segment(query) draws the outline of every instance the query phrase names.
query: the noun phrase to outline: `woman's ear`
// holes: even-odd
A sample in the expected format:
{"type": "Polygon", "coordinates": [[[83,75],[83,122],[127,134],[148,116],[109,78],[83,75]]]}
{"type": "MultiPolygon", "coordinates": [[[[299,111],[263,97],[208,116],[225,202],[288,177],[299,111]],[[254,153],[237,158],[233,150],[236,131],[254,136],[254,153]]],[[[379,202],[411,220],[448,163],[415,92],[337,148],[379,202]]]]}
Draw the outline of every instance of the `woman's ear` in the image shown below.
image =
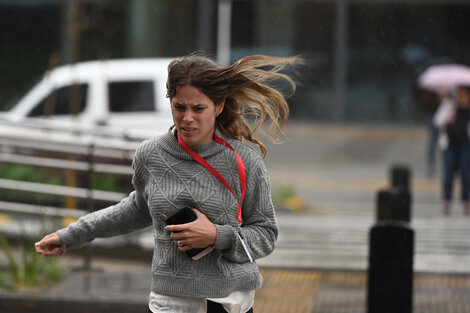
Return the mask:
{"type": "Polygon", "coordinates": [[[216,114],[217,116],[221,114],[223,111],[225,103],[225,100],[223,100],[217,107],[217,112],[216,114]]]}

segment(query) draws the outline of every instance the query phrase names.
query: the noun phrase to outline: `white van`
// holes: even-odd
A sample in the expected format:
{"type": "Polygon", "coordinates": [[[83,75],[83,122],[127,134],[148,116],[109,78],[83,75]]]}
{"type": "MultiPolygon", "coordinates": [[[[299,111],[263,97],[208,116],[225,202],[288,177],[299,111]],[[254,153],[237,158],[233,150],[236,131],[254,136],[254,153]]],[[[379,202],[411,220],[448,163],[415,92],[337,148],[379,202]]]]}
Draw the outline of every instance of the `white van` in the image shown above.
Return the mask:
{"type": "Polygon", "coordinates": [[[167,66],[172,59],[160,58],[156,59],[132,59],[97,61],[91,61],[58,67],[46,73],[42,79],[9,111],[1,114],[2,118],[12,121],[20,121],[27,118],[34,118],[46,119],[52,122],[78,124],[85,126],[101,125],[127,129],[134,128],[151,130],[161,133],[167,130],[172,124],[171,110],[169,101],[166,97],[167,66]]]}

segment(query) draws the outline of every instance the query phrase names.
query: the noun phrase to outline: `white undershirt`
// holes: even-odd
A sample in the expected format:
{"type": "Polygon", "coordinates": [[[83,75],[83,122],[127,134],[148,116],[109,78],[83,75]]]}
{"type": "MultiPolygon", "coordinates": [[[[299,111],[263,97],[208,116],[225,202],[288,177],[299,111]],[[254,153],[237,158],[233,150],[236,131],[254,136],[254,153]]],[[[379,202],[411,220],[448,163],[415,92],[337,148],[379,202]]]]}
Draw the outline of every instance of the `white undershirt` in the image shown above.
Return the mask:
{"type": "Polygon", "coordinates": [[[251,291],[237,291],[233,292],[228,296],[224,298],[212,298],[206,299],[200,298],[182,297],[170,296],[158,294],[151,292],[149,298],[149,308],[152,313],[166,312],[195,313],[207,313],[207,300],[220,303],[228,313],[246,313],[253,305],[254,301],[255,291],[251,291]]]}

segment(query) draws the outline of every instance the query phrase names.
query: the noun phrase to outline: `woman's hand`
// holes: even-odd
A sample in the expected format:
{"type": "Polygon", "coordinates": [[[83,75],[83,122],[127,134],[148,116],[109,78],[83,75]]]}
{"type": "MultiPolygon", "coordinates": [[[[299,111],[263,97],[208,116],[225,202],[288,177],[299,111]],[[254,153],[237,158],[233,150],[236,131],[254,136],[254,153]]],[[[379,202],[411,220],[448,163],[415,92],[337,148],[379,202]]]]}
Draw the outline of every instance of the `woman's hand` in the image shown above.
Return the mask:
{"type": "Polygon", "coordinates": [[[217,230],[215,226],[203,213],[196,209],[194,209],[197,216],[196,220],[190,223],[174,225],[168,225],[165,229],[172,232],[171,237],[175,244],[179,246],[179,250],[186,251],[195,248],[204,248],[215,243],[217,235],[217,230]]]}
{"type": "Polygon", "coordinates": [[[57,233],[56,232],[46,235],[46,236],[38,242],[35,243],[35,248],[37,253],[46,256],[60,256],[66,253],[66,246],[61,244],[60,239],[57,233]]]}

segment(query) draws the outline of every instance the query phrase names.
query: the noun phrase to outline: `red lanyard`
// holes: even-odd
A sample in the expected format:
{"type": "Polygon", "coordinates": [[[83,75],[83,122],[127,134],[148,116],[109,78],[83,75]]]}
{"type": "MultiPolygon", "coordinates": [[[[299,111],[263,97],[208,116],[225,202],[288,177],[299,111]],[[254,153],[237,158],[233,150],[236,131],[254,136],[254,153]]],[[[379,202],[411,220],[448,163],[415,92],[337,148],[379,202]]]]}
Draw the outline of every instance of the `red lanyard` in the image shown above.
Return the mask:
{"type": "Polygon", "coordinates": [[[208,170],[221,182],[227,187],[234,197],[237,204],[238,211],[237,216],[238,221],[242,223],[242,211],[241,207],[243,203],[244,198],[246,189],[246,177],[244,164],[240,156],[228,142],[223,139],[219,137],[214,133],[213,137],[216,142],[232,150],[236,155],[242,195],[240,205],[234,192],[230,186],[226,181],[209,163],[196,152],[186,144],[178,133],[178,142],[186,152],[191,155],[194,159],[208,170]]]}

